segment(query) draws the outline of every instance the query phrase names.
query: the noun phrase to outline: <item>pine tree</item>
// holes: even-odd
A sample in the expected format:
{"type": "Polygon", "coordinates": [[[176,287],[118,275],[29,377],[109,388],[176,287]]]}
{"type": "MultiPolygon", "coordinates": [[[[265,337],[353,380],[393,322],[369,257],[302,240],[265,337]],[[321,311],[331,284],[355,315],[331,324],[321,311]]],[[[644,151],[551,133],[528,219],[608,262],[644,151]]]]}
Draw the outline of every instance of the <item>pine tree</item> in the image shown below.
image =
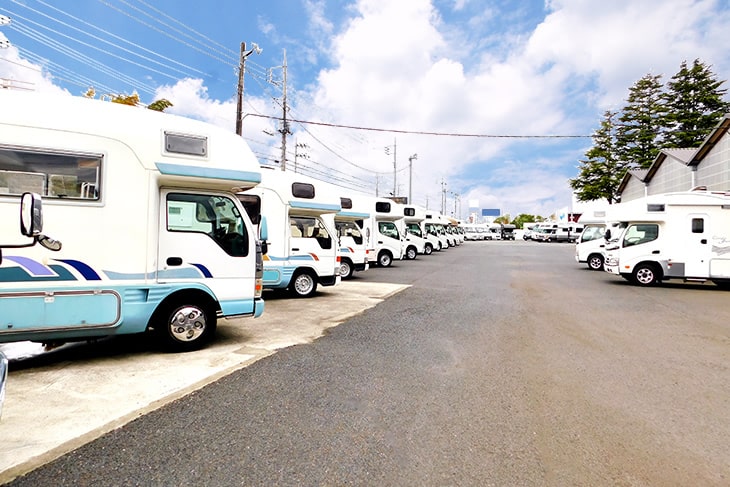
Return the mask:
{"type": "Polygon", "coordinates": [[[616,135],[617,143],[616,147],[619,158],[636,168],[648,168],[659,153],[659,148],[662,138],[666,115],[661,79],[661,75],[653,75],[647,74],[636,82],[630,89],[627,104],[623,109],[619,119],[619,124],[616,135]]]}
{"type": "Polygon", "coordinates": [[[604,118],[599,129],[592,136],[594,145],[585,154],[586,159],[580,161],[580,172],[576,178],[569,180],[570,186],[575,190],[578,201],[588,201],[599,200],[604,198],[611,204],[619,201],[617,189],[629,165],[618,157],[617,144],[617,126],[614,120],[618,112],[608,110],[604,114],[604,118]]]}
{"type": "Polygon", "coordinates": [[[690,69],[686,61],[682,61],[679,72],[667,83],[667,90],[665,94],[665,102],[668,109],[664,123],[667,127],[666,138],[663,143],[663,147],[682,148],[688,148],[699,147],[707,136],[715,127],[724,115],[730,111],[730,104],[722,99],[728,90],[720,88],[725,81],[718,81],[716,76],[707,65],[696,59],[690,69]]]}

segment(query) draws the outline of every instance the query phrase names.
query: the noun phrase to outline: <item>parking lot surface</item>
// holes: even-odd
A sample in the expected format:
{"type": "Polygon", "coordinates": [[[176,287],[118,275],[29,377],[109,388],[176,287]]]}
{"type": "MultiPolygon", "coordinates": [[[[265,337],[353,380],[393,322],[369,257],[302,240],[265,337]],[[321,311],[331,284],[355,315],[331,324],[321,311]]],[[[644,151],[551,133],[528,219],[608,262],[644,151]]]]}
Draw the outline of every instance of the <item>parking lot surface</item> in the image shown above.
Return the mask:
{"type": "Polygon", "coordinates": [[[356,278],[336,286],[322,288],[313,299],[291,299],[275,294],[265,294],[266,310],[262,317],[219,321],[217,339],[203,350],[182,354],[158,352],[146,337],[119,337],[88,343],[69,344],[51,351],[41,352],[40,345],[28,343],[0,345],[11,361],[5,402],[0,424],[0,483],[6,482],[72,450],[150,411],[158,408],[283,348],[315,340],[328,329],[369,308],[407,287],[400,284],[370,282],[356,278]]]}

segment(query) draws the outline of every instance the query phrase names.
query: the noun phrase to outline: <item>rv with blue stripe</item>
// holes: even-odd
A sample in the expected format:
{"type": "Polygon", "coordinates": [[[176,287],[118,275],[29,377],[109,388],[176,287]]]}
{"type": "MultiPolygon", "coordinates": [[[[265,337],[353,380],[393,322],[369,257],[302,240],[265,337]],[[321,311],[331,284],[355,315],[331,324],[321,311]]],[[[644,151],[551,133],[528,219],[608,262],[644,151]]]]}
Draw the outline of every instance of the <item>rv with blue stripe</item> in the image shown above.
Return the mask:
{"type": "Polygon", "coordinates": [[[0,263],[0,342],[27,341],[53,343],[150,332],[167,348],[176,351],[194,350],[206,344],[214,336],[219,318],[256,317],[263,313],[261,247],[257,228],[235,193],[255,187],[261,180],[260,165],[245,141],[231,132],[203,122],[140,108],[68,95],[47,95],[0,90],[0,217],[0,231],[3,241],[0,263]],[[57,241],[38,235],[17,233],[18,217],[22,194],[36,195],[26,200],[42,206],[44,229],[57,241]]]}

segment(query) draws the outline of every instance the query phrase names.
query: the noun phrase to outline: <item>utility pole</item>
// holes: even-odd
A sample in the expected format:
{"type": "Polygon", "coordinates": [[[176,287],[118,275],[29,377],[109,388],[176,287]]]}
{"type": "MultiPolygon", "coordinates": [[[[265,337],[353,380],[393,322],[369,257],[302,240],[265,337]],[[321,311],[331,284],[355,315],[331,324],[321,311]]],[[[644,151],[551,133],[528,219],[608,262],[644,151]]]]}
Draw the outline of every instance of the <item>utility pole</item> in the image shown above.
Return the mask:
{"type": "Polygon", "coordinates": [[[391,146],[385,146],[385,153],[388,154],[390,153],[390,148],[393,147],[393,154],[394,158],[393,159],[394,171],[393,192],[392,194],[395,198],[397,195],[397,156],[396,158],[397,152],[397,142],[394,137],[394,144],[391,146]]]}
{"type": "Polygon", "coordinates": [[[238,136],[242,135],[243,107],[244,79],[245,65],[245,61],[248,56],[254,52],[258,54],[262,52],[261,48],[255,43],[252,43],[253,49],[246,51],[246,42],[241,42],[240,49],[240,56],[238,78],[237,103],[236,124],[236,132],[238,136]]]}
{"type": "Polygon", "coordinates": [[[408,203],[412,205],[412,174],[413,160],[417,160],[417,155],[415,152],[413,155],[409,157],[409,186],[408,203]]]}
{"type": "Polygon", "coordinates": [[[282,67],[283,75],[283,98],[282,96],[283,104],[283,117],[282,126],[280,130],[282,137],[282,147],[281,168],[282,172],[286,170],[286,164],[287,160],[286,155],[286,138],[289,133],[290,135],[287,118],[287,112],[288,108],[287,103],[287,69],[286,50],[283,50],[284,58],[282,67]]]}
{"type": "Polygon", "coordinates": [[[446,210],[446,184],[442,177],[441,184],[441,188],[442,186],[441,193],[442,193],[441,198],[441,215],[445,214],[446,210]]]}

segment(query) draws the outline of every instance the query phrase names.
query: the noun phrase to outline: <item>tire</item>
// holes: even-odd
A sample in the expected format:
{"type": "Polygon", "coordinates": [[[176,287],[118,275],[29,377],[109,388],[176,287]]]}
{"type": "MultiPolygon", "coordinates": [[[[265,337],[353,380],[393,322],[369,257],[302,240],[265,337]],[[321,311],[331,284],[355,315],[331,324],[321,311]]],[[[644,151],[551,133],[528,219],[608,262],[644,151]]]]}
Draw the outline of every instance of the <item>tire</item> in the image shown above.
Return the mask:
{"type": "Polygon", "coordinates": [[[587,264],[590,269],[596,271],[603,269],[604,259],[602,255],[598,254],[590,254],[587,260],[587,264]]]}
{"type": "Polygon", "coordinates": [[[406,250],[406,259],[411,260],[412,260],[416,259],[417,255],[417,251],[415,247],[409,246],[406,250]]]}
{"type": "Polygon", "coordinates": [[[217,316],[212,304],[203,304],[185,299],[172,301],[158,309],[153,320],[152,324],[159,340],[164,348],[173,352],[186,352],[200,349],[214,336],[217,323],[217,316]]]}
{"type": "Polygon", "coordinates": [[[382,251],[378,256],[378,265],[381,267],[389,267],[392,263],[392,257],[390,253],[386,251],[382,251]]]}
{"type": "Polygon", "coordinates": [[[730,290],[730,280],[713,280],[712,282],[719,288],[725,290],[730,290]]]}
{"type": "Polygon", "coordinates": [[[294,276],[289,286],[289,291],[297,298],[307,298],[312,296],[316,293],[317,287],[317,281],[311,271],[302,271],[294,276]]]}
{"type": "Polygon", "coordinates": [[[340,274],[341,278],[346,279],[350,278],[354,272],[354,268],[352,264],[348,259],[343,259],[340,264],[340,274]]]}
{"type": "Polygon", "coordinates": [[[431,255],[433,251],[433,248],[431,244],[426,244],[424,250],[424,254],[427,255],[431,255]]]}
{"type": "Polygon", "coordinates": [[[651,264],[643,263],[636,266],[632,274],[632,280],[634,284],[645,287],[652,286],[659,282],[660,278],[655,266],[651,264]]]}

